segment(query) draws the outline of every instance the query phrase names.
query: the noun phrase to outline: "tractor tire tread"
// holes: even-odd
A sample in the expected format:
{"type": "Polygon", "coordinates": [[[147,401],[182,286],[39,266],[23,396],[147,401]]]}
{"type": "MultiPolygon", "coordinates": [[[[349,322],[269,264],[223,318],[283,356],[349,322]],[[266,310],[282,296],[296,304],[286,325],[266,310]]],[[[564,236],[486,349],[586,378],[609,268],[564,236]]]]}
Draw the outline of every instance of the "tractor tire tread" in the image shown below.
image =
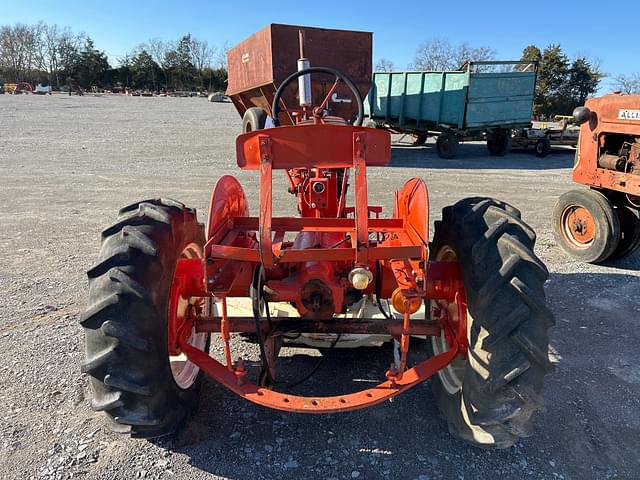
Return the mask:
{"type": "Polygon", "coordinates": [[[197,222],[195,210],[186,208],[182,203],[166,199],[153,199],[134,203],[122,208],[116,221],[103,231],[101,252],[98,262],[88,270],[89,284],[89,305],[79,318],[85,333],[86,359],[81,365],[82,372],[88,373],[93,392],[92,409],[105,412],[109,427],[114,431],[141,438],[157,437],[174,432],[187,418],[190,410],[196,403],[198,383],[188,390],[179,389],[171,376],[166,343],[166,334],[159,329],[161,314],[166,307],[161,298],[167,298],[175,259],[183,245],[193,242],[204,245],[203,227],[197,222]]]}
{"type": "Polygon", "coordinates": [[[434,253],[440,245],[452,245],[463,266],[463,277],[467,293],[468,308],[473,318],[467,364],[462,387],[455,395],[446,392],[437,376],[434,386],[440,409],[447,420],[452,434],[477,446],[489,448],[508,448],[518,440],[531,434],[531,420],[533,413],[543,409],[541,391],[543,377],[552,370],[548,355],[548,328],[555,324],[553,315],[546,305],[543,286],[549,275],[548,269],[533,252],[536,238],[535,232],[521,219],[520,212],[503,202],[474,196],[443,209],[442,221],[435,223],[435,234],[431,249],[434,253]]]}
{"type": "Polygon", "coordinates": [[[114,374],[108,374],[104,376],[103,383],[108,386],[120,390],[142,396],[149,397],[153,395],[153,390],[148,385],[148,380],[146,379],[139,381],[127,378],[123,375],[118,376],[114,374]]]}
{"type": "Polygon", "coordinates": [[[118,391],[114,391],[105,395],[99,399],[95,399],[95,398],[91,400],[91,406],[92,410],[97,411],[101,411],[112,410],[120,407],[124,405],[122,398],[122,392],[118,391]]]}
{"type": "Polygon", "coordinates": [[[108,320],[100,327],[104,334],[104,335],[115,338],[120,342],[130,347],[143,352],[150,352],[150,346],[148,340],[140,336],[136,335],[127,328],[118,323],[108,320]]]}
{"type": "Polygon", "coordinates": [[[101,369],[114,360],[117,356],[116,345],[112,344],[107,348],[94,354],[93,356],[87,358],[81,362],[81,373],[90,373],[101,369]]]}

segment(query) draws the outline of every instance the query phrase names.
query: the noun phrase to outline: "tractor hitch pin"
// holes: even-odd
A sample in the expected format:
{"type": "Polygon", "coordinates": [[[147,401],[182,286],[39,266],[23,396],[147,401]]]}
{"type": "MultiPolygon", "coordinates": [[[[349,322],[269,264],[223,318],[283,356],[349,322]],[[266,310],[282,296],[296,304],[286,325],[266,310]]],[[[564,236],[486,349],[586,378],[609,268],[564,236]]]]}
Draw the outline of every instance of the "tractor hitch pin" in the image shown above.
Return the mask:
{"type": "Polygon", "coordinates": [[[230,348],[230,339],[229,324],[227,312],[227,308],[226,297],[222,297],[221,301],[222,305],[221,335],[222,339],[224,343],[224,352],[228,369],[233,372],[233,367],[230,348]]]}

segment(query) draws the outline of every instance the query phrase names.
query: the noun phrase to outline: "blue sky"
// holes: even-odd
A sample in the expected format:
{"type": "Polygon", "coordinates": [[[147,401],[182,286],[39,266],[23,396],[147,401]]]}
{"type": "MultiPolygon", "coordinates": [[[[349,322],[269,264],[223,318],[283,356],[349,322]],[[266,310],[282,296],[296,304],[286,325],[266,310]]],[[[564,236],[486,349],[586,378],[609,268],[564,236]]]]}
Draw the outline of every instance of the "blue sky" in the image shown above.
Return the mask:
{"type": "Polygon", "coordinates": [[[398,70],[406,68],[420,42],[435,37],[446,38],[453,43],[466,41],[473,46],[491,46],[497,53],[498,59],[517,59],[525,45],[534,44],[542,48],[551,43],[559,43],[570,56],[581,55],[600,58],[603,71],[612,75],[639,71],[640,45],[632,20],[638,13],[638,0],[613,0],[601,3],[590,0],[538,1],[421,1],[409,0],[393,2],[335,0],[309,1],[215,1],[193,0],[189,2],[157,1],[108,2],[58,0],[51,1],[10,2],[11,7],[1,9],[0,25],[42,21],[70,27],[75,32],[84,31],[94,39],[96,47],[107,52],[112,62],[140,43],[154,37],[174,39],[188,32],[215,45],[222,45],[226,40],[231,47],[268,23],[279,23],[372,31],[374,35],[374,61],[382,57],[391,59],[398,70]]]}

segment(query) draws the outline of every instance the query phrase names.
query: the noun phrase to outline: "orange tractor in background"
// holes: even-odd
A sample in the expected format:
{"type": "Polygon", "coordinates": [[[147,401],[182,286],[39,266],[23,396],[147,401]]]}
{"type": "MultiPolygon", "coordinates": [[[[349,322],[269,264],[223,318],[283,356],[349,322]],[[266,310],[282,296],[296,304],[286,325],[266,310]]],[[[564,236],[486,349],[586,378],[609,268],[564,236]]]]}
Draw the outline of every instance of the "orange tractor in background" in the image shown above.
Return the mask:
{"type": "Polygon", "coordinates": [[[543,376],[552,370],[548,357],[548,329],[554,322],[542,289],[549,273],[533,251],[536,236],[514,207],[490,198],[469,197],[445,208],[430,241],[428,192],[423,179],[411,178],[396,193],[392,213],[382,218],[382,206],[371,205],[366,170],[386,167],[391,158],[390,135],[386,131],[363,127],[363,87],[336,69],[359,68],[363,63],[349,48],[370,45],[363,64],[371,75],[370,37],[356,43],[342,41],[350,32],[272,25],[228,53],[241,62],[229,65],[229,88],[245,83],[245,88],[229,93],[239,111],[251,111],[250,128],[236,139],[237,167],[259,173],[258,215],[251,215],[243,188],[233,176],[223,175],[213,188],[206,226],[199,222],[195,211],[174,200],[155,199],[138,202],[122,208],[114,224],[102,231],[102,249],[97,263],[89,271],[89,304],[81,319],[86,339],[86,356],[81,369],[90,376],[93,391],[92,408],[104,412],[112,429],[139,437],[155,437],[175,432],[195,408],[202,372],[244,399],[266,407],[291,412],[317,414],[355,410],[384,402],[432,377],[435,398],[452,434],[475,445],[503,449],[532,433],[532,415],[542,408],[543,376]],[[289,342],[312,338],[330,349],[355,335],[380,335],[395,342],[389,369],[379,372],[379,385],[336,396],[301,396],[279,379],[279,354],[289,342]],[[273,208],[273,174],[283,173],[289,189],[274,194],[294,196],[298,216],[278,216],[273,208]],[[252,333],[259,347],[258,358],[241,358],[233,349],[241,339],[235,333],[252,333]],[[429,356],[412,363],[407,355],[417,336],[427,338],[429,356]],[[280,82],[255,83],[256,75],[274,76],[266,65],[293,72],[280,82]],[[317,51],[329,67],[310,67],[317,51]],[[222,353],[218,358],[208,352],[214,340],[222,353]],[[287,56],[269,49],[276,43],[291,53],[287,56]]]}
{"type": "Polygon", "coordinates": [[[582,261],[595,263],[625,257],[640,247],[640,95],[626,95],[615,93],[586,101],[585,107],[578,107],[574,112],[574,121],[581,126],[575,165],[573,171],[573,180],[590,188],[570,191],[560,197],[554,209],[553,218],[554,233],[557,241],[569,254],[582,261]]]}

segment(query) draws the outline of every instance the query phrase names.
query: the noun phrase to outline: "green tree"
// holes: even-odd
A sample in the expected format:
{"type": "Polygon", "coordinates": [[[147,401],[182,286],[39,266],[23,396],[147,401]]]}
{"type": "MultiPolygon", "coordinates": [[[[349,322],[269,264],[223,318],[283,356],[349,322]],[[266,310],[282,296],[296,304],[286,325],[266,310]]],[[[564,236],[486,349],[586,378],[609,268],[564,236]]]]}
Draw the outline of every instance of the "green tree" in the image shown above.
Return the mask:
{"type": "Polygon", "coordinates": [[[548,115],[562,113],[557,110],[563,108],[564,97],[567,93],[567,80],[569,69],[569,59],[558,44],[547,46],[542,54],[541,64],[538,71],[537,88],[535,101],[536,105],[540,105],[542,113],[548,115]]]}
{"type": "Polygon", "coordinates": [[[106,55],[102,52],[94,48],[94,44],[91,38],[87,37],[83,50],[79,54],[76,65],[75,72],[79,85],[86,89],[92,86],[98,86],[103,87],[110,83],[108,74],[110,67],[106,55]]]}
{"type": "Polygon", "coordinates": [[[205,81],[206,88],[209,92],[224,91],[226,90],[227,78],[227,70],[221,67],[219,68],[205,68],[202,72],[202,76],[205,81]]]}
{"type": "Polygon", "coordinates": [[[572,109],[579,105],[583,105],[587,98],[589,96],[596,92],[599,83],[603,75],[598,69],[593,67],[587,59],[583,57],[579,57],[574,60],[569,71],[569,85],[572,103],[575,104],[572,109]]]}
{"type": "Polygon", "coordinates": [[[177,42],[175,50],[167,52],[167,55],[170,59],[170,67],[176,88],[185,89],[194,84],[194,79],[196,75],[196,69],[192,62],[192,56],[193,42],[191,34],[186,34],[177,42]]]}
{"type": "Polygon", "coordinates": [[[143,48],[132,60],[131,64],[132,82],[134,87],[158,91],[158,83],[162,73],[160,66],[155,62],[150,54],[143,48]]]}
{"type": "MultiPolygon", "coordinates": [[[[539,48],[534,45],[529,45],[524,49],[522,54],[521,61],[531,63],[535,62],[540,63],[542,59],[542,53],[539,48]]],[[[529,66],[526,64],[516,66],[516,70],[521,71],[529,66]]]]}
{"type": "Polygon", "coordinates": [[[601,71],[584,57],[578,57],[571,62],[559,44],[551,44],[542,51],[534,45],[527,46],[523,51],[521,60],[529,62],[540,61],[538,72],[536,91],[534,99],[534,115],[550,117],[555,114],[570,114],[575,107],[583,104],[588,97],[597,91],[598,85],[603,75],[601,71]]]}

